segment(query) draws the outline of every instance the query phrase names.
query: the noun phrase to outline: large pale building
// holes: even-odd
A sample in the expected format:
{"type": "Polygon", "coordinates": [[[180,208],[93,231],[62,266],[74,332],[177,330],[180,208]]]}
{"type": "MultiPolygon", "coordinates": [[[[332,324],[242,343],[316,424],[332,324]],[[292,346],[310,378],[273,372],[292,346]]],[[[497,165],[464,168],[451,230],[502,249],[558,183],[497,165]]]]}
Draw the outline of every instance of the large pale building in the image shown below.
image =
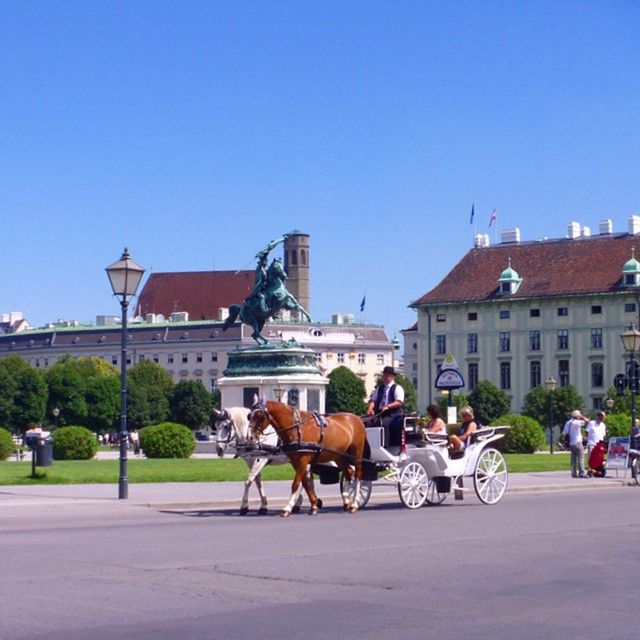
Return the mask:
{"type": "Polygon", "coordinates": [[[440,396],[434,386],[437,373],[447,353],[455,357],[466,380],[466,387],[460,391],[468,394],[480,380],[488,379],[511,397],[511,410],[520,411],[527,392],[552,376],[561,386],[572,384],[583,397],[587,408],[600,408],[615,375],[625,371],[627,359],[619,335],[629,324],[637,322],[640,302],[640,264],[634,255],[640,249],[640,216],[631,216],[627,233],[613,233],[611,220],[602,221],[597,236],[577,223],[570,223],[568,238],[522,243],[518,229],[503,232],[501,244],[489,247],[487,236],[477,236],[475,245],[437,286],[410,304],[418,313],[417,325],[405,331],[405,364],[416,373],[420,409],[440,396]]]}

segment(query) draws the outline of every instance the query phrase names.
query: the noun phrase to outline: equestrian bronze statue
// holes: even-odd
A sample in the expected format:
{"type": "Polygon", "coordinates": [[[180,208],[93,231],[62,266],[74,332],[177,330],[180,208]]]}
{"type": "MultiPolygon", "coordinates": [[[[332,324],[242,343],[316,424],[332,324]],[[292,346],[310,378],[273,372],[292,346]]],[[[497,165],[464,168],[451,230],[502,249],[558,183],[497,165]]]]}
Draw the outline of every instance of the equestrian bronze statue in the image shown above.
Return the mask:
{"type": "Polygon", "coordinates": [[[244,301],[242,305],[234,304],[229,307],[229,315],[223,324],[223,331],[230,327],[239,316],[240,321],[253,329],[252,337],[259,344],[268,344],[268,340],[261,333],[267,320],[274,317],[281,309],[300,311],[311,322],[309,314],[290,292],[286,288],[285,283],[287,276],[280,258],[275,258],[267,269],[268,257],[271,251],[286,239],[286,235],[271,242],[254,256],[258,261],[255,273],[255,283],[251,292],[244,301]]]}

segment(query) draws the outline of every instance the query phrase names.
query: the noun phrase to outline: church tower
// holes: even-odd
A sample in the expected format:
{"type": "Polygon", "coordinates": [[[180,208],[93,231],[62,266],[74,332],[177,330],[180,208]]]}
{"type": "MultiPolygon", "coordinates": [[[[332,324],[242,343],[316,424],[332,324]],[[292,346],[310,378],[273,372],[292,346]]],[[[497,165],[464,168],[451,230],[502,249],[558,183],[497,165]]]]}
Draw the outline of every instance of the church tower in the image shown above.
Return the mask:
{"type": "MultiPolygon", "coordinates": [[[[284,266],[288,276],[286,283],[287,288],[290,292],[310,314],[309,274],[310,275],[309,235],[294,229],[287,237],[284,244],[284,266]]],[[[305,318],[296,312],[292,312],[292,318],[298,321],[303,321],[305,318]]]]}

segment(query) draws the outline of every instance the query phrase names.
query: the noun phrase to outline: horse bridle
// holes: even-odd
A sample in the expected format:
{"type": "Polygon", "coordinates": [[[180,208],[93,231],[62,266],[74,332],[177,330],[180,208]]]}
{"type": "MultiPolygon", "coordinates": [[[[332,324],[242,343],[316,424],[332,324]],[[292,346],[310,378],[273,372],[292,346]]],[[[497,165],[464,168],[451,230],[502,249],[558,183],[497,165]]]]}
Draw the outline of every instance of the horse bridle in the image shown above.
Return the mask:
{"type": "MultiPolygon", "coordinates": [[[[228,435],[226,439],[222,440],[218,437],[216,442],[223,444],[228,444],[235,439],[236,435],[235,430],[230,424],[228,428],[228,435]]],[[[233,420],[230,414],[224,409],[221,415],[226,417],[224,419],[225,423],[232,423],[233,420]]]]}

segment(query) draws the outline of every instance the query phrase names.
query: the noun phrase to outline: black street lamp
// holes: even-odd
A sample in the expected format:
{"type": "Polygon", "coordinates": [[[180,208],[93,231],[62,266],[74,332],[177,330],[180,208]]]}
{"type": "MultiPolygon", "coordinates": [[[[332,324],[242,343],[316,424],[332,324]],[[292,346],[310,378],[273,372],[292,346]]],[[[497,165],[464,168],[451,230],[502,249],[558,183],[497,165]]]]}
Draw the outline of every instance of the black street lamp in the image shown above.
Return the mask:
{"type": "Polygon", "coordinates": [[[640,350],[640,330],[639,332],[633,324],[620,335],[625,350],[629,355],[629,371],[628,376],[631,399],[631,426],[629,447],[633,449],[633,444],[636,421],[636,398],[638,379],[637,364],[634,357],[640,350]]]}
{"type": "Polygon", "coordinates": [[[553,454],[554,453],[553,444],[553,410],[552,403],[553,393],[555,390],[557,383],[557,381],[551,376],[545,381],[545,385],[549,393],[548,396],[549,427],[549,439],[550,453],[553,454]]]}
{"type": "Polygon", "coordinates": [[[108,267],[106,271],[115,296],[119,296],[122,311],[121,354],[121,429],[119,435],[120,466],[119,483],[119,499],[128,499],[127,454],[128,437],[127,416],[127,385],[126,378],[127,356],[127,310],[130,298],[134,297],[145,270],[130,258],[127,247],[119,260],[108,267]]]}

